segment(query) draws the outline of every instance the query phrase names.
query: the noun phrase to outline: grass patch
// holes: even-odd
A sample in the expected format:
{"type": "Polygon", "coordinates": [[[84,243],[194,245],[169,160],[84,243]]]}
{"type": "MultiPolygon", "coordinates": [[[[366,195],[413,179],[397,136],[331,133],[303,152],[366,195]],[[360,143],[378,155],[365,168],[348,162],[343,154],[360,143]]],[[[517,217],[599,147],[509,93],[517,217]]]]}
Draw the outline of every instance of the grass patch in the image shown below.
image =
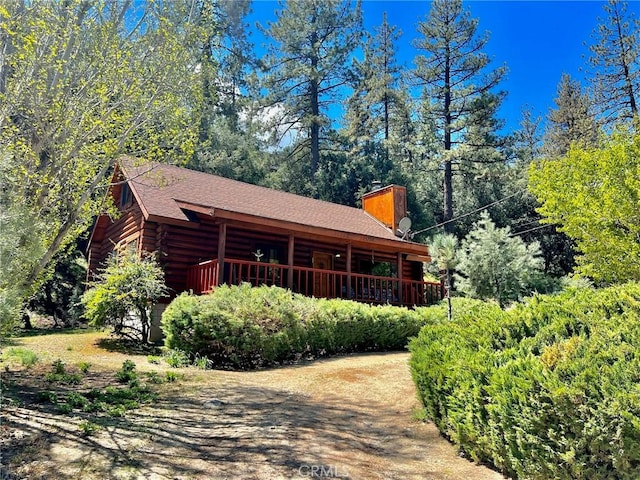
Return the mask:
{"type": "Polygon", "coordinates": [[[180,368],[189,366],[191,362],[187,353],[181,350],[177,349],[171,349],[166,352],[164,358],[165,362],[170,366],[174,368],[180,368]]]}
{"type": "Polygon", "coordinates": [[[79,428],[84,436],[89,436],[101,429],[100,425],[97,424],[87,420],[88,421],[83,421],[79,424],[79,428]]]}
{"type": "Polygon", "coordinates": [[[92,364],[88,362],[79,362],[78,365],[78,367],[83,374],[87,374],[92,364]]]}
{"type": "Polygon", "coordinates": [[[91,332],[97,332],[100,330],[95,328],[80,327],[69,327],[65,328],[35,328],[27,330],[20,330],[20,336],[25,338],[43,336],[56,335],[65,334],[63,335],[85,334],[91,332]]]}
{"type": "MultiPolygon", "coordinates": [[[[127,386],[119,387],[108,385],[104,389],[94,388],[84,391],[78,390],[62,395],[50,390],[38,391],[37,398],[38,403],[48,403],[56,406],[59,413],[64,414],[70,414],[78,410],[85,412],[104,415],[112,417],[123,417],[127,411],[135,409],[156,399],[158,395],[145,384],[140,384],[134,362],[128,360],[123,363],[122,367],[116,374],[116,380],[121,383],[127,383],[127,386]]],[[[52,379],[59,383],[70,383],[66,379],[73,375],[78,375],[78,386],[81,382],[81,376],[77,374],[71,374],[66,371],[64,363],[60,361],[55,361],[52,367],[52,371],[47,375],[47,380],[52,379]]],[[[159,384],[164,382],[163,378],[156,372],[151,372],[149,383],[159,384]]],[[[178,376],[172,372],[166,372],[173,374],[171,382],[177,380],[178,376]]]]}
{"type": "Polygon", "coordinates": [[[2,356],[2,361],[4,362],[11,363],[16,362],[27,368],[32,367],[40,361],[38,354],[28,349],[21,347],[11,347],[6,349],[2,356]]]}

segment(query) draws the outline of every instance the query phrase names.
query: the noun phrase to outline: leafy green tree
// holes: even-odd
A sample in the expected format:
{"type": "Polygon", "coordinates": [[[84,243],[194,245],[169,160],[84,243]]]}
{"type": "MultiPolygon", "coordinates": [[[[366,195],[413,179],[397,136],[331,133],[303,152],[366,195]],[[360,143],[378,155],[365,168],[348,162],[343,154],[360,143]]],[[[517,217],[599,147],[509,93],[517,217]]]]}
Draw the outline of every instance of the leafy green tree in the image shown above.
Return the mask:
{"type": "Polygon", "coordinates": [[[38,258],[44,254],[44,247],[39,240],[46,232],[46,224],[38,218],[31,218],[29,208],[25,198],[15,196],[12,186],[15,181],[14,173],[19,167],[19,160],[4,152],[0,145],[0,335],[4,336],[8,334],[18,326],[25,295],[24,288],[21,288],[24,272],[29,269],[34,258],[38,258]]]}
{"type": "Polygon", "coordinates": [[[515,301],[534,291],[541,282],[542,274],[542,263],[538,243],[526,245],[518,236],[512,236],[510,228],[497,228],[487,213],[483,212],[476,226],[463,241],[459,253],[459,263],[457,267],[456,282],[458,290],[473,298],[486,299],[495,299],[503,306],[510,302],[515,301]]]}
{"type": "Polygon", "coordinates": [[[269,93],[268,103],[271,108],[279,137],[298,131],[298,141],[292,143],[283,168],[288,169],[291,163],[305,163],[302,173],[312,184],[321,162],[322,134],[330,124],[327,108],[338,101],[341,88],[346,85],[350,55],[359,44],[361,25],[359,2],[354,8],[349,0],[310,0],[279,2],[282,8],[276,12],[276,21],[268,24],[265,33],[272,42],[265,60],[266,73],[263,86],[269,93]]]}
{"type": "Polygon", "coordinates": [[[113,328],[115,334],[123,337],[146,342],[148,338],[151,324],[151,307],[167,294],[168,290],[164,282],[164,273],[153,256],[140,258],[135,251],[126,250],[110,257],[105,268],[98,273],[91,287],[83,295],[81,301],[85,309],[84,315],[91,324],[99,327],[108,326],[113,328]]]}
{"type": "Polygon", "coordinates": [[[429,244],[429,252],[433,262],[437,264],[439,269],[444,272],[444,278],[445,294],[447,299],[448,309],[448,320],[452,321],[452,304],[451,300],[452,278],[452,272],[458,263],[457,253],[458,245],[458,240],[454,235],[448,234],[440,234],[435,236],[429,244]]]}
{"type": "Polygon", "coordinates": [[[557,224],[560,231],[564,232],[575,241],[579,252],[577,272],[601,283],[615,283],[640,279],[640,217],[638,206],[640,199],[640,138],[616,134],[602,148],[585,150],[572,148],[565,157],[555,160],[544,160],[532,165],[529,174],[529,187],[541,204],[539,211],[544,217],[543,222],[557,224]]]}
{"type": "Polygon", "coordinates": [[[640,85],[640,22],[627,10],[628,5],[626,1],[610,0],[603,7],[606,17],[593,33],[596,43],[590,46],[591,55],[589,59],[589,63],[593,70],[592,79],[596,102],[599,112],[608,123],[618,121],[630,121],[638,116],[638,96],[640,85]]]}
{"type": "Polygon", "coordinates": [[[193,88],[198,71],[196,59],[186,54],[185,47],[200,35],[198,19],[189,17],[191,2],[131,2],[126,0],[98,1],[70,0],[66,2],[5,2],[0,7],[0,150],[10,158],[2,165],[8,167],[6,190],[10,210],[20,216],[21,230],[29,238],[28,245],[15,244],[15,250],[3,256],[9,270],[22,272],[12,287],[23,298],[29,296],[51,267],[56,254],[70,245],[90,225],[92,217],[105,209],[104,196],[115,163],[124,153],[161,161],[178,161],[191,156],[196,139],[194,112],[198,102],[193,88]]]}
{"type": "Polygon", "coordinates": [[[573,143],[585,148],[597,146],[599,139],[599,125],[592,110],[590,98],[583,93],[579,82],[572,80],[569,74],[563,74],[559,85],[555,102],[557,108],[550,110],[547,119],[547,128],[544,139],[543,152],[546,156],[555,157],[565,155],[573,143]]]}
{"type": "MultiPolygon", "coordinates": [[[[433,0],[428,17],[417,25],[421,37],[414,42],[414,46],[425,54],[416,56],[414,74],[417,84],[424,87],[424,97],[430,107],[427,111],[432,117],[440,145],[440,152],[436,160],[443,165],[443,190],[444,194],[443,221],[449,222],[454,216],[453,178],[455,165],[474,159],[473,151],[485,151],[496,146],[488,143],[496,126],[495,114],[503,95],[490,92],[499,84],[505,73],[505,66],[489,70],[490,58],[483,51],[488,41],[488,34],[477,36],[478,20],[470,17],[469,11],[464,9],[461,0],[433,0]],[[461,145],[467,149],[459,149],[461,145]]],[[[446,232],[453,232],[453,223],[446,223],[446,232]]]]}

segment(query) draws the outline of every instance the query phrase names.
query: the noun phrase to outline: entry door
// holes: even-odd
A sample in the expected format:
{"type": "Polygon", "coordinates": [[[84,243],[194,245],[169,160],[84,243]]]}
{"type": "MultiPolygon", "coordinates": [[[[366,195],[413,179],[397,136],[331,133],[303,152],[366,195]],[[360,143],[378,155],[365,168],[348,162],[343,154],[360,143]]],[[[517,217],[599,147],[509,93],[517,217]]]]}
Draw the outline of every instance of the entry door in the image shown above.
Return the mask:
{"type": "MultiPolygon", "coordinates": [[[[316,271],[313,276],[314,283],[313,288],[313,296],[319,298],[328,298],[330,291],[330,274],[316,271]]],[[[330,254],[322,252],[313,252],[313,269],[331,270],[332,266],[333,256],[330,254]]]]}

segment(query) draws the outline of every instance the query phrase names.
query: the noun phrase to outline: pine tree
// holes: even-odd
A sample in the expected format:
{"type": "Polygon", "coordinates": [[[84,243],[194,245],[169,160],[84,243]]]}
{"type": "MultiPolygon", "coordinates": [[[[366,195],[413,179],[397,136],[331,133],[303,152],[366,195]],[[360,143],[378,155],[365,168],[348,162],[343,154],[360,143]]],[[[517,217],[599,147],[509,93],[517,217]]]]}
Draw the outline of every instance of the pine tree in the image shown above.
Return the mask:
{"type": "MultiPolygon", "coordinates": [[[[442,152],[440,156],[444,171],[443,188],[444,192],[443,221],[450,221],[453,217],[453,163],[459,163],[460,155],[471,158],[465,151],[458,151],[460,145],[466,145],[468,150],[486,149],[493,146],[485,143],[492,124],[495,120],[495,112],[502,98],[502,94],[491,94],[492,89],[498,85],[505,73],[505,67],[487,70],[491,59],[482,51],[488,41],[488,35],[477,35],[478,20],[471,18],[469,12],[463,9],[462,0],[433,0],[428,17],[417,25],[421,37],[413,45],[425,53],[415,58],[416,66],[414,73],[418,85],[424,86],[426,101],[430,102],[430,111],[434,121],[442,152]]],[[[446,232],[453,231],[453,223],[447,223],[446,232]]]]}
{"type": "Polygon", "coordinates": [[[248,26],[245,19],[251,11],[250,0],[221,0],[216,3],[217,8],[216,15],[220,30],[212,56],[218,67],[217,87],[219,96],[218,105],[219,112],[226,116],[231,123],[232,127],[236,125],[241,109],[245,107],[249,99],[246,94],[253,86],[253,79],[251,72],[259,65],[255,57],[253,46],[248,37],[248,26]]]}
{"type": "Polygon", "coordinates": [[[592,55],[589,59],[589,63],[593,69],[593,81],[596,101],[599,111],[608,123],[618,120],[625,121],[638,117],[638,97],[640,85],[640,24],[627,9],[627,2],[618,0],[610,0],[603,8],[607,15],[604,21],[598,26],[593,35],[597,43],[589,47],[592,55]]]}
{"type": "Polygon", "coordinates": [[[592,112],[589,96],[583,94],[579,82],[573,81],[568,73],[563,75],[558,88],[557,97],[554,101],[557,107],[550,111],[547,118],[547,129],[545,135],[543,150],[545,155],[551,157],[565,156],[572,144],[585,148],[597,146],[599,135],[599,126],[592,112]]]}
{"type": "Polygon", "coordinates": [[[255,109],[257,95],[251,70],[257,66],[252,45],[249,41],[245,19],[250,11],[250,2],[246,0],[222,0],[213,4],[206,2],[200,4],[201,27],[206,30],[205,41],[201,46],[200,75],[202,83],[202,102],[198,146],[188,166],[194,169],[252,183],[262,183],[266,175],[266,154],[263,150],[262,131],[256,118],[255,109]]]}
{"type": "Polygon", "coordinates": [[[397,49],[395,44],[402,33],[394,26],[388,24],[386,11],[383,16],[382,24],[375,29],[375,35],[367,34],[362,61],[356,61],[353,68],[355,77],[354,92],[348,103],[347,117],[349,121],[349,129],[356,137],[365,136],[373,140],[388,141],[390,137],[392,125],[392,118],[396,111],[402,112],[406,108],[401,88],[401,69],[396,60],[397,49]]]}
{"type": "Polygon", "coordinates": [[[540,132],[541,116],[536,116],[526,107],[522,112],[521,128],[513,134],[510,157],[513,159],[510,163],[508,174],[503,181],[503,196],[517,192],[522,192],[513,198],[492,209],[495,218],[503,218],[505,225],[509,226],[527,243],[537,242],[540,246],[541,253],[544,263],[544,270],[545,274],[556,277],[565,276],[572,272],[575,265],[574,256],[574,242],[565,234],[558,231],[554,225],[541,225],[541,216],[537,211],[540,205],[532,194],[527,189],[529,167],[535,161],[540,160],[543,154],[542,136],[540,132]]]}
{"type": "Polygon", "coordinates": [[[527,105],[522,110],[521,114],[522,118],[520,122],[520,129],[514,133],[514,147],[515,163],[518,165],[527,165],[532,161],[540,156],[541,150],[541,144],[542,140],[540,132],[540,128],[542,120],[541,116],[535,116],[527,105]]]}
{"type": "Polygon", "coordinates": [[[515,301],[533,292],[541,280],[542,263],[538,243],[526,245],[518,236],[512,236],[509,228],[497,228],[487,213],[483,212],[475,227],[463,241],[459,250],[456,283],[458,290],[473,298],[494,299],[502,305],[515,301]]]}
{"type": "Polygon", "coordinates": [[[448,306],[448,320],[452,321],[452,304],[451,300],[452,280],[452,272],[458,262],[457,258],[458,240],[454,235],[448,234],[437,234],[429,244],[429,251],[433,261],[444,274],[444,282],[445,294],[448,306]]]}
{"type": "Polygon", "coordinates": [[[300,152],[308,152],[308,176],[312,183],[320,164],[321,144],[321,133],[331,124],[326,109],[338,100],[340,90],[347,82],[347,68],[351,53],[359,43],[361,18],[359,2],[354,9],[350,0],[308,0],[280,2],[282,9],[276,12],[276,21],[268,24],[265,34],[272,40],[265,62],[266,72],[263,86],[269,93],[269,105],[281,110],[275,121],[280,125],[280,135],[297,130],[303,133],[302,138],[289,153],[289,157],[299,157],[300,152]]]}

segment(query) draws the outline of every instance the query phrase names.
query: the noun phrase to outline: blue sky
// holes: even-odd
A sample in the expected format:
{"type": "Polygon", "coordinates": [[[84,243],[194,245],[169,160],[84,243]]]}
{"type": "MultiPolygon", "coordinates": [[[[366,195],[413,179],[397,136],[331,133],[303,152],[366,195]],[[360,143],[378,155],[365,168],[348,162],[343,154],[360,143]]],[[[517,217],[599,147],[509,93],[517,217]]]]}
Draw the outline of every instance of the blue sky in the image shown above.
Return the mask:
{"type": "MultiPolygon", "coordinates": [[[[506,122],[506,132],[519,128],[522,107],[528,104],[534,114],[544,116],[553,105],[558,83],[563,72],[569,73],[573,78],[583,81],[584,75],[580,68],[587,67],[588,45],[592,43],[592,33],[598,24],[598,17],[604,18],[603,1],[513,1],[471,0],[464,3],[474,17],[479,19],[479,31],[487,31],[491,34],[486,50],[495,66],[506,64],[509,70],[506,78],[500,86],[508,95],[498,115],[506,122]]],[[[387,12],[389,23],[397,25],[403,33],[398,45],[399,62],[413,69],[413,59],[418,52],[412,47],[412,41],[418,37],[416,26],[428,13],[430,1],[384,0],[365,0],[362,4],[365,28],[370,29],[381,23],[383,12],[387,12]]],[[[253,3],[253,13],[249,22],[259,21],[264,25],[274,18],[273,12],[279,7],[276,1],[258,0],[253,3]]],[[[640,2],[629,2],[629,11],[639,18],[640,2]]],[[[259,35],[254,34],[254,41],[259,44],[259,35]]]]}

